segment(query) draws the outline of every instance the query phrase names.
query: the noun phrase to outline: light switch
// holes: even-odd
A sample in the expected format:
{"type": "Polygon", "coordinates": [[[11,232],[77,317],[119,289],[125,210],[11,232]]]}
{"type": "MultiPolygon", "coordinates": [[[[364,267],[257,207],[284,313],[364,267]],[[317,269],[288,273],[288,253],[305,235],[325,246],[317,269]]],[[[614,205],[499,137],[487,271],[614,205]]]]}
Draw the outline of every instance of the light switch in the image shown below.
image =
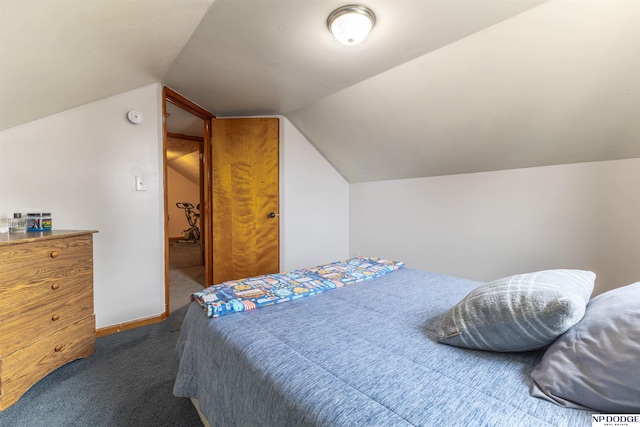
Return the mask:
{"type": "Polygon", "coordinates": [[[145,177],[141,176],[136,176],[136,191],[146,191],[147,189],[146,181],[145,177]]]}

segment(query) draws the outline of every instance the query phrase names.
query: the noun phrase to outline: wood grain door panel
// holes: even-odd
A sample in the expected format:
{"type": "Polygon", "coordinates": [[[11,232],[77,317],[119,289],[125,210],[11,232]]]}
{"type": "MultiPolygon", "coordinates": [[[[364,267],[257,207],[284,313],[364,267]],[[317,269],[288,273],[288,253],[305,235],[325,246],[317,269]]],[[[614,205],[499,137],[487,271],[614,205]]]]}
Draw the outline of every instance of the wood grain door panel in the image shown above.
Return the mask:
{"type": "Polygon", "coordinates": [[[275,118],[249,118],[245,119],[212,119],[212,133],[213,219],[213,284],[230,280],[278,272],[279,266],[279,120],[275,118]]]}

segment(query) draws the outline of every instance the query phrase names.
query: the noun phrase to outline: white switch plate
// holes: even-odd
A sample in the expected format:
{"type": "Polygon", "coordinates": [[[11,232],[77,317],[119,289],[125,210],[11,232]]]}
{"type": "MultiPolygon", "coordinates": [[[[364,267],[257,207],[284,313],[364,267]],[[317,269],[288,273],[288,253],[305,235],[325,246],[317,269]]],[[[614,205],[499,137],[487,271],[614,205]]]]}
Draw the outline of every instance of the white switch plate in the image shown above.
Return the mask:
{"type": "Polygon", "coordinates": [[[145,177],[141,176],[136,176],[136,191],[145,191],[147,190],[146,181],[145,177]]]}

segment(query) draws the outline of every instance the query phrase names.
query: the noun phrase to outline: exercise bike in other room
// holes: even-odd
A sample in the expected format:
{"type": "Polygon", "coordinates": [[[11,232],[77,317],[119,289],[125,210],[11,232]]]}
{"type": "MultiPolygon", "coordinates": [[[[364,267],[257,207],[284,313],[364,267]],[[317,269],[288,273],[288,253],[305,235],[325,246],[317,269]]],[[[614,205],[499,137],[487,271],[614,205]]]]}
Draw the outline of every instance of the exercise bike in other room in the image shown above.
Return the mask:
{"type": "Polygon", "coordinates": [[[190,227],[184,230],[184,240],[180,240],[177,242],[197,242],[200,238],[200,231],[197,225],[198,220],[200,216],[199,210],[200,206],[199,203],[196,209],[190,202],[179,202],[175,205],[180,209],[184,209],[187,220],[190,227]]]}

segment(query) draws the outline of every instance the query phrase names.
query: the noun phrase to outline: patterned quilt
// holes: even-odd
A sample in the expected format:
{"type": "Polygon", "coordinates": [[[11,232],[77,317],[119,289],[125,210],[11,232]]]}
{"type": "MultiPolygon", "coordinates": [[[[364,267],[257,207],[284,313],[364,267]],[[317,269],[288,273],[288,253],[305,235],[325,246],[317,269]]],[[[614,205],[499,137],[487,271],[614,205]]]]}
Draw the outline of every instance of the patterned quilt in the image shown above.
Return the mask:
{"type": "Polygon", "coordinates": [[[306,269],[294,270],[286,273],[272,274],[225,282],[221,284],[212,286],[191,295],[191,300],[199,303],[209,317],[215,318],[225,314],[244,311],[309,296],[340,287],[375,278],[394,271],[404,266],[404,263],[372,257],[358,257],[350,259],[306,269]]]}

